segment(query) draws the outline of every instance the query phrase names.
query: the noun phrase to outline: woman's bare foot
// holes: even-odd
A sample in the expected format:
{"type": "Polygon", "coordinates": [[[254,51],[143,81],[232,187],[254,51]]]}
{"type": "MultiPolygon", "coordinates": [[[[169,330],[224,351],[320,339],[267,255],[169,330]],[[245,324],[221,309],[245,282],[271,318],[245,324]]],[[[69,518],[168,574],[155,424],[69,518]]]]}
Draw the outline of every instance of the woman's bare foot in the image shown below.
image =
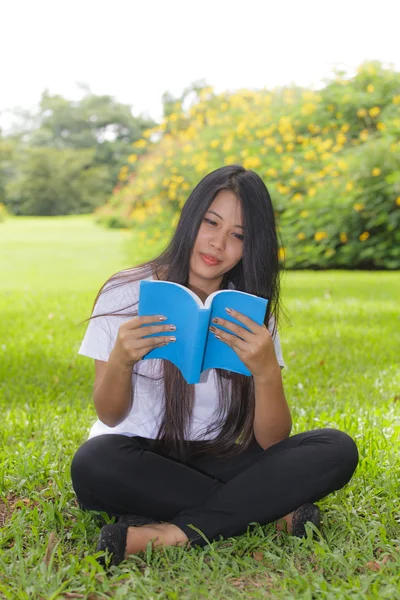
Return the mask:
{"type": "Polygon", "coordinates": [[[276,527],[277,531],[286,531],[287,533],[291,533],[292,531],[292,521],[294,513],[294,511],[279,519],[278,522],[277,520],[276,527]]]}
{"type": "Polygon", "coordinates": [[[138,552],[146,550],[147,544],[151,541],[153,541],[153,548],[161,545],[166,546],[176,546],[188,542],[188,539],[184,532],[178,527],[169,523],[158,523],[139,527],[129,527],[127,531],[127,536],[125,558],[131,554],[137,554],[138,552]]]}

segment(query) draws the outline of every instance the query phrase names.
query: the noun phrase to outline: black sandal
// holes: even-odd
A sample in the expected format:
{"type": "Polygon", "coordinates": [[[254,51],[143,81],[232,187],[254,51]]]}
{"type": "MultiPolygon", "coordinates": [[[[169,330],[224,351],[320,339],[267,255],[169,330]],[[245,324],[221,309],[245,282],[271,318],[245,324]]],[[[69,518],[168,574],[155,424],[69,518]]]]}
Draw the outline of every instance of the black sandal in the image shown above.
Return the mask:
{"type": "Polygon", "coordinates": [[[129,526],[141,526],[158,523],[159,522],[152,518],[144,516],[136,515],[132,515],[119,515],[117,518],[117,523],[122,524],[129,526]]]}
{"type": "MultiPolygon", "coordinates": [[[[117,523],[106,525],[102,527],[96,549],[97,552],[101,551],[110,554],[109,565],[116,566],[125,559],[127,532],[129,526],[142,526],[157,523],[153,518],[135,515],[119,515],[117,523]]],[[[106,556],[102,556],[97,559],[100,564],[105,567],[108,561],[106,556]]]]}
{"type": "Polygon", "coordinates": [[[305,523],[309,522],[313,523],[320,530],[321,523],[320,510],[318,506],[311,503],[307,503],[302,505],[294,511],[292,519],[292,523],[291,534],[297,537],[306,537],[305,523]]]}
{"type": "Polygon", "coordinates": [[[96,552],[102,551],[112,556],[102,556],[97,558],[97,561],[104,567],[113,565],[116,566],[124,560],[125,556],[127,536],[127,532],[129,525],[114,523],[116,524],[106,525],[101,529],[99,539],[96,548],[96,552]]]}

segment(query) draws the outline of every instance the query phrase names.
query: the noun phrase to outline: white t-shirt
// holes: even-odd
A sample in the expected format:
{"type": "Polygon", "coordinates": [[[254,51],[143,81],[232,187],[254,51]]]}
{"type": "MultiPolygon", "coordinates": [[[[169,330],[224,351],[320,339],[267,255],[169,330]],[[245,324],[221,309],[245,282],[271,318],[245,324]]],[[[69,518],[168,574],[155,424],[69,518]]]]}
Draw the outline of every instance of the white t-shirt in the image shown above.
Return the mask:
{"type": "MultiPolygon", "coordinates": [[[[112,428],[97,420],[90,430],[89,438],[104,434],[121,434],[131,436],[136,435],[155,440],[161,422],[164,408],[164,388],[162,376],[158,381],[137,376],[136,372],[153,377],[159,377],[163,359],[147,359],[139,361],[135,366],[132,375],[134,396],[130,412],[123,422],[112,428]]],[[[113,289],[108,283],[99,298],[92,314],[95,315],[104,313],[120,311],[118,316],[98,317],[90,321],[79,350],[79,354],[107,362],[116,341],[119,327],[123,322],[131,318],[132,305],[138,301],[139,293],[139,281],[125,284],[113,289]]],[[[209,424],[215,422],[214,416],[218,407],[218,391],[216,373],[215,369],[208,369],[201,374],[200,383],[195,384],[195,400],[192,420],[187,440],[206,440],[216,436],[216,433],[206,435],[205,430],[209,424]]],[[[274,337],[274,345],[278,363],[284,368],[282,352],[278,332],[274,337]]],[[[274,322],[272,317],[268,328],[272,333],[274,322]]],[[[152,275],[142,279],[153,279],[152,275]]]]}

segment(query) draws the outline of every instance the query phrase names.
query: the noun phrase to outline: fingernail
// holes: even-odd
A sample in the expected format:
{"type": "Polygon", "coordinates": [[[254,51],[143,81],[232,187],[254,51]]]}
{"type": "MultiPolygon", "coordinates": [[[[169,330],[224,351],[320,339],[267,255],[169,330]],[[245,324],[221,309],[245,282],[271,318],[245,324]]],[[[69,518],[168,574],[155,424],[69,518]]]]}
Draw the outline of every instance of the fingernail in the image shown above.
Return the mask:
{"type": "Polygon", "coordinates": [[[226,308],[226,313],[227,311],[230,315],[232,313],[232,309],[228,308],[226,308]]]}
{"type": "Polygon", "coordinates": [[[168,318],[166,316],[159,316],[159,321],[164,321],[168,318]]]}
{"type": "Polygon", "coordinates": [[[219,322],[219,319],[218,318],[214,318],[213,317],[212,322],[217,323],[219,322]]]}
{"type": "Polygon", "coordinates": [[[171,325],[173,324],[169,325],[169,329],[172,330],[176,330],[176,329],[175,325],[171,325]]]}
{"type": "Polygon", "coordinates": [[[176,341],[176,337],[172,336],[168,339],[171,341],[176,341]]]}
{"type": "Polygon", "coordinates": [[[212,326],[209,327],[210,331],[215,332],[216,330],[216,328],[212,326]]]}

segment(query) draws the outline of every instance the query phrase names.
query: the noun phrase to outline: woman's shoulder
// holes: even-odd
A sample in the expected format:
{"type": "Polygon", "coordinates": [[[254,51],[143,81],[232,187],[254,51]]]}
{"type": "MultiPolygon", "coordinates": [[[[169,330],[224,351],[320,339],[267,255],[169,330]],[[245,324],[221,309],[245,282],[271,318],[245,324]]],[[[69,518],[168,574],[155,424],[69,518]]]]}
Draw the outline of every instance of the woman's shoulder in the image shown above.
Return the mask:
{"type": "Polygon", "coordinates": [[[140,271],[136,269],[125,269],[111,276],[103,285],[98,295],[96,306],[106,307],[111,310],[117,310],[133,304],[137,302],[139,297],[139,293],[140,281],[153,278],[151,271],[140,271]]]}

